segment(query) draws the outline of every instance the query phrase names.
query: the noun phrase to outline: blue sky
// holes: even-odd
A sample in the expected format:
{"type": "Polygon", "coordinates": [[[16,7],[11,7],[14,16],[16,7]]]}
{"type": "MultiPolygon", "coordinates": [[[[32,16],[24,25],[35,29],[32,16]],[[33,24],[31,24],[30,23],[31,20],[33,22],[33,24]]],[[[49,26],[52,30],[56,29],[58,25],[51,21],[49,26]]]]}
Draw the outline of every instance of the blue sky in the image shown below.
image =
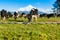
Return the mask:
{"type": "Polygon", "coordinates": [[[57,0],[0,0],[0,10],[5,9],[9,11],[14,11],[21,7],[25,7],[26,6],[31,5],[37,8],[41,8],[45,9],[52,8],[54,6],[52,4],[57,0]]]}

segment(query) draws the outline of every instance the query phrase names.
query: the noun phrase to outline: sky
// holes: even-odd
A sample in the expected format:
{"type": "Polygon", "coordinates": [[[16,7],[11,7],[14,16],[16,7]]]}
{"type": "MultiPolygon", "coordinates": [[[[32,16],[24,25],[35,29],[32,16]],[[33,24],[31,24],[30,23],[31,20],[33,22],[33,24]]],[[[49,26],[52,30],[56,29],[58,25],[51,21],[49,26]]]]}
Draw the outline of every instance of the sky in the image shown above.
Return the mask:
{"type": "Polygon", "coordinates": [[[0,10],[4,9],[10,11],[15,11],[19,9],[20,8],[27,7],[28,5],[32,5],[34,7],[44,9],[51,9],[53,7],[52,3],[53,5],[56,0],[0,0],[0,10]]]}

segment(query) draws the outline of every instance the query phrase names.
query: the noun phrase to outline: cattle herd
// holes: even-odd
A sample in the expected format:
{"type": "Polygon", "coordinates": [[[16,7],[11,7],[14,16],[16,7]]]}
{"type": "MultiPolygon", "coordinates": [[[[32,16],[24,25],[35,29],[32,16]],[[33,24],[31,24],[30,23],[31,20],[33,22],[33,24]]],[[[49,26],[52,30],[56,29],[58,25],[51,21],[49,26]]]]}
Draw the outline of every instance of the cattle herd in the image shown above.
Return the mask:
{"type": "Polygon", "coordinates": [[[60,14],[55,15],[57,14],[56,13],[46,14],[40,14],[39,16],[38,11],[38,9],[32,8],[29,14],[25,14],[24,12],[21,14],[17,13],[19,12],[14,12],[14,14],[11,14],[11,12],[8,12],[5,10],[4,9],[0,11],[1,20],[5,20],[9,18],[9,17],[13,17],[15,20],[19,17],[22,17],[23,21],[26,16],[28,18],[28,22],[33,21],[33,20],[37,21],[37,18],[40,17],[47,17],[48,18],[58,16],[56,17],[60,17],[60,14]]]}

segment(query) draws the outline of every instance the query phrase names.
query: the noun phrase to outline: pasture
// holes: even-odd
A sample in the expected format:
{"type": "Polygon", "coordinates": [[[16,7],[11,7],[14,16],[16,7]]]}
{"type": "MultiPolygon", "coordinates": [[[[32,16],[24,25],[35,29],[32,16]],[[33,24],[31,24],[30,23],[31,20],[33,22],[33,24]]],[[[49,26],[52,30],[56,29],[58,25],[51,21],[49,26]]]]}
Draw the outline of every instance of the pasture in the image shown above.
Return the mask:
{"type": "MultiPolygon", "coordinates": [[[[60,17],[52,17],[48,19],[47,17],[39,17],[37,20],[37,22],[60,22],[60,17]]],[[[9,18],[3,21],[3,19],[2,21],[0,17],[0,22],[28,22],[28,19],[26,17],[23,21],[22,17],[17,18],[17,20],[16,20],[12,17],[10,18],[9,18]]],[[[34,22],[36,21],[32,21],[30,22],[34,22]]]]}
{"type": "Polygon", "coordinates": [[[60,25],[58,24],[26,24],[28,25],[22,24],[0,24],[0,40],[60,40],[60,25]]]}
{"type": "MultiPolygon", "coordinates": [[[[60,24],[38,24],[40,23],[36,24],[30,23],[32,24],[25,24],[27,25],[23,24],[0,24],[0,40],[60,40],[60,24]]],[[[42,18],[38,18],[38,21],[36,22],[60,22],[60,18],[58,17],[56,18],[52,17],[48,19],[49,18],[44,17],[42,18]]],[[[10,18],[6,20],[2,21],[1,19],[0,22],[22,22],[22,18],[17,18],[17,20],[14,20],[14,18],[10,18]]],[[[25,22],[27,22],[28,21],[27,17],[24,21],[25,22]]],[[[33,20],[33,22],[34,22],[34,21],[33,20]]]]}

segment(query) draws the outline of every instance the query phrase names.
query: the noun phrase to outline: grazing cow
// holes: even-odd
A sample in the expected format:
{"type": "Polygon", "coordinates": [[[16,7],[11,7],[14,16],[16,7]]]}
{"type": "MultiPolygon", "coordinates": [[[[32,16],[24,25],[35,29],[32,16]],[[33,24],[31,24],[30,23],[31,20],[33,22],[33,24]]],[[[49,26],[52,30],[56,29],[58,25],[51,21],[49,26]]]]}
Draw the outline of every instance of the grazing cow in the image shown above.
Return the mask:
{"type": "Polygon", "coordinates": [[[23,12],[21,15],[22,19],[24,20],[26,18],[26,14],[23,12]]]}
{"type": "Polygon", "coordinates": [[[1,12],[1,19],[4,20],[7,18],[7,11],[3,9],[1,12]]]}
{"type": "Polygon", "coordinates": [[[46,17],[48,15],[46,14],[40,14],[40,17],[46,17]]]}
{"type": "Polygon", "coordinates": [[[53,14],[47,14],[47,18],[53,17],[56,16],[52,13],[53,14]]]}
{"type": "Polygon", "coordinates": [[[33,20],[37,21],[38,14],[38,10],[33,8],[30,12],[31,18],[32,16],[32,22],[33,20]]]}
{"type": "Polygon", "coordinates": [[[8,12],[8,17],[12,17],[14,15],[10,12],[8,12]]]}
{"type": "Polygon", "coordinates": [[[60,14],[57,14],[57,17],[60,17],[60,14]]]}
{"type": "Polygon", "coordinates": [[[18,13],[16,12],[14,12],[14,19],[16,20],[18,16],[18,13]]]}
{"type": "Polygon", "coordinates": [[[28,20],[28,22],[30,22],[32,17],[31,18],[31,14],[27,14],[28,20]]]}

